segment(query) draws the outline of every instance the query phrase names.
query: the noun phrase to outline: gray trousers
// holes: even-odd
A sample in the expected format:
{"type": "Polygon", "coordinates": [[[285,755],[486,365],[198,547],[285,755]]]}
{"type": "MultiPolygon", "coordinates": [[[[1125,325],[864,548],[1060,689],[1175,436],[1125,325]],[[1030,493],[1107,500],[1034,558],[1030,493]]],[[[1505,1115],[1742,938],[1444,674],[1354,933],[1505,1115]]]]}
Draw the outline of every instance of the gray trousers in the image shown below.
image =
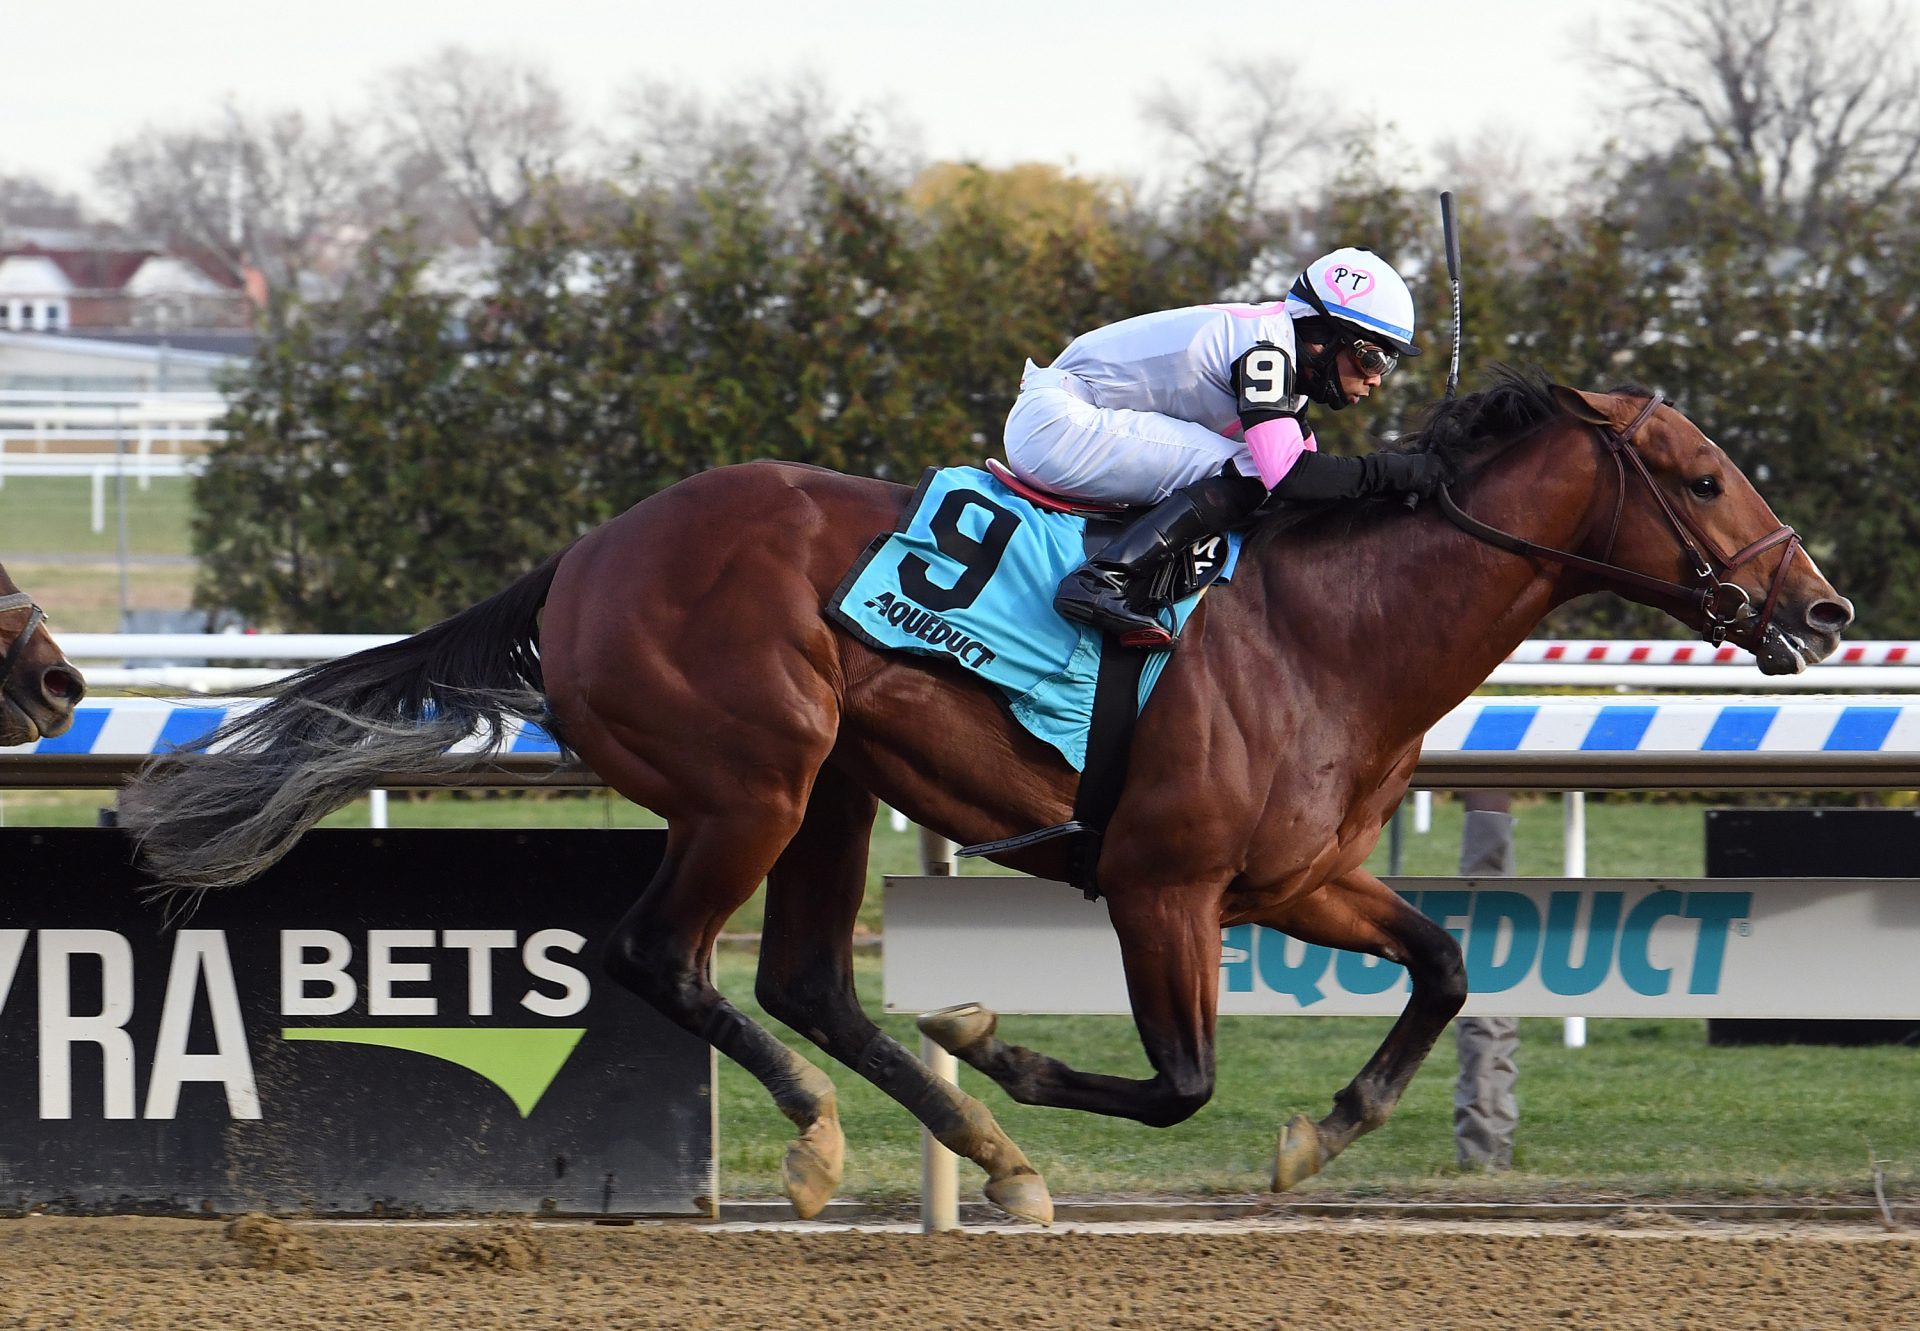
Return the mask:
{"type": "MultiPolygon", "coordinates": [[[[1458,1165],[1496,1170],[1511,1168],[1518,1112],[1514,1089],[1517,1074],[1518,1018],[1461,1016],[1455,1024],[1459,1069],[1454,1098],[1453,1127],[1458,1165]]],[[[1465,877],[1511,877],[1514,871],[1513,818],[1506,811],[1508,797],[1503,793],[1477,793],[1466,798],[1459,872],[1465,877]]]]}

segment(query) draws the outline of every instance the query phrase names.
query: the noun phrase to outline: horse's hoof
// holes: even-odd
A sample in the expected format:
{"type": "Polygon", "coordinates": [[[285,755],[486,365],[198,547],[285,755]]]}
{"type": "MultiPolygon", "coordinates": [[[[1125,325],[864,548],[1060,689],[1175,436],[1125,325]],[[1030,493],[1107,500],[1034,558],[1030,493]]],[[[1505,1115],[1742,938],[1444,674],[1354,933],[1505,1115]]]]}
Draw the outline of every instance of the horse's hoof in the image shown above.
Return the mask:
{"type": "Polygon", "coordinates": [[[804,1133],[789,1144],[783,1164],[783,1188],[793,1207],[797,1218],[804,1220],[816,1217],[832,1198],[841,1180],[844,1160],[844,1137],[836,1117],[817,1118],[804,1133]]]}
{"type": "Polygon", "coordinates": [[[948,1052],[957,1055],[966,1049],[992,1036],[997,1026],[997,1014],[977,1003],[965,1003],[921,1015],[917,1020],[919,1030],[948,1052]]]}
{"type": "Polygon", "coordinates": [[[1305,1113],[1295,1115],[1284,1127],[1278,1139],[1273,1176],[1273,1191],[1286,1192],[1320,1171],[1325,1161],[1316,1124],[1305,1113]]]}
{"type": "Polygon", "coordinates": [[[1033,1172],[1019,1172],[997,1179],[990,1179],[983,1190],[988,1200],[1013,1217],[1050,1227],[1053,1220],[1053,1206],[1049,1191],[1040,1175],[1033,1172]]]}

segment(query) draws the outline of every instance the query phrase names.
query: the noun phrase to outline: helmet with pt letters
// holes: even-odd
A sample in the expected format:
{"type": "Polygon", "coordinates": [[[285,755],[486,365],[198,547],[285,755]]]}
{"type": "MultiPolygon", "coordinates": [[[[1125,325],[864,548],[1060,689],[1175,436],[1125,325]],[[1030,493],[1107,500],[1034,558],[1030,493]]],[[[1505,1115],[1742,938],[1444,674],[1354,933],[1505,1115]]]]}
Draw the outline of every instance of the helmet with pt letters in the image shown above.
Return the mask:
{"type": "Polygon", "coordinates": [[[1350,339],[1379,345],[1399,357],[1419,356],[1422,350],[1413,343],[1415,328],[1414,304],[1406,283],[1383,258],[1363,247],[1343,247],[1314,260],[1298,275],[1288,292],[1289,303],[1295,305],[1296,317],[1306,317],[1309,312],[1335,321],[1350,339]]]}

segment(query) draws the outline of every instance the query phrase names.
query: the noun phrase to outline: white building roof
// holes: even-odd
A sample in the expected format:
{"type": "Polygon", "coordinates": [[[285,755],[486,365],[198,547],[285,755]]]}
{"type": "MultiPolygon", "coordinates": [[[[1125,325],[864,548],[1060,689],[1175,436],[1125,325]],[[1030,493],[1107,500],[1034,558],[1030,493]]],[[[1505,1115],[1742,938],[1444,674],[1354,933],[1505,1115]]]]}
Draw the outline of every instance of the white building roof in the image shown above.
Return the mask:
{"type": "Polygon", "coordinates": [[[0,260],[0,299],[11,297],[64,297],[70,294],[73,285],[52,259],[42,255],[12,255],[0,260]]]}

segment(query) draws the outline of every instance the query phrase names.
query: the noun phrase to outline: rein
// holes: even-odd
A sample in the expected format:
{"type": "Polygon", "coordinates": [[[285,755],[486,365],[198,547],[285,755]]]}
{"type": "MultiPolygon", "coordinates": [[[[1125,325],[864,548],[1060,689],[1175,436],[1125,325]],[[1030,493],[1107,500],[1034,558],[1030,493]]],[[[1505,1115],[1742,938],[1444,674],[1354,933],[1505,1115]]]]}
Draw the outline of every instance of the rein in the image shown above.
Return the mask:
{"type": "Polygon", "coordinates": [[[1477,520],[1458,506],[1444,485],[1435,494],[1442,513],[1459,529],[1482,542],[1527,558],[1545,559],[1601,577],[1613,584],[1693,603],[1703,621],[1702,637],[1718,646],[1730,630],[1757,619],[1750,595],[1729,578],[1735,571],[1767,551],[1783,544],[1787,545],[1758,618],[1757,634],[1763,637],[1770,626],[1789,568],[1803,543],[1791,527],[1784,525],[1728,556],[1708,534],[1669,502],[1631,441],[1665,399],[1656,391],[1624,430],[1605,430],[1601,436],[1615,465],[1619,483],[1606,548],[1598,560],[1536,543],[1477,520]],[[1609,562],[1617,536],[1628,486],[1626,467],[1629,461],[1652,496],[1690,561],[1692,582],[1683,583],[1657,578],[1609,562]]]}
{"type": "Polygon", "coordinates": [[[0,663],[0,690],[4,690],[18,664],[27,643],[46,618],[43,611],[26,591],[0,595],[0,614],[23,608],[31,608],[26,624],[12,642],[0,663]]]}

